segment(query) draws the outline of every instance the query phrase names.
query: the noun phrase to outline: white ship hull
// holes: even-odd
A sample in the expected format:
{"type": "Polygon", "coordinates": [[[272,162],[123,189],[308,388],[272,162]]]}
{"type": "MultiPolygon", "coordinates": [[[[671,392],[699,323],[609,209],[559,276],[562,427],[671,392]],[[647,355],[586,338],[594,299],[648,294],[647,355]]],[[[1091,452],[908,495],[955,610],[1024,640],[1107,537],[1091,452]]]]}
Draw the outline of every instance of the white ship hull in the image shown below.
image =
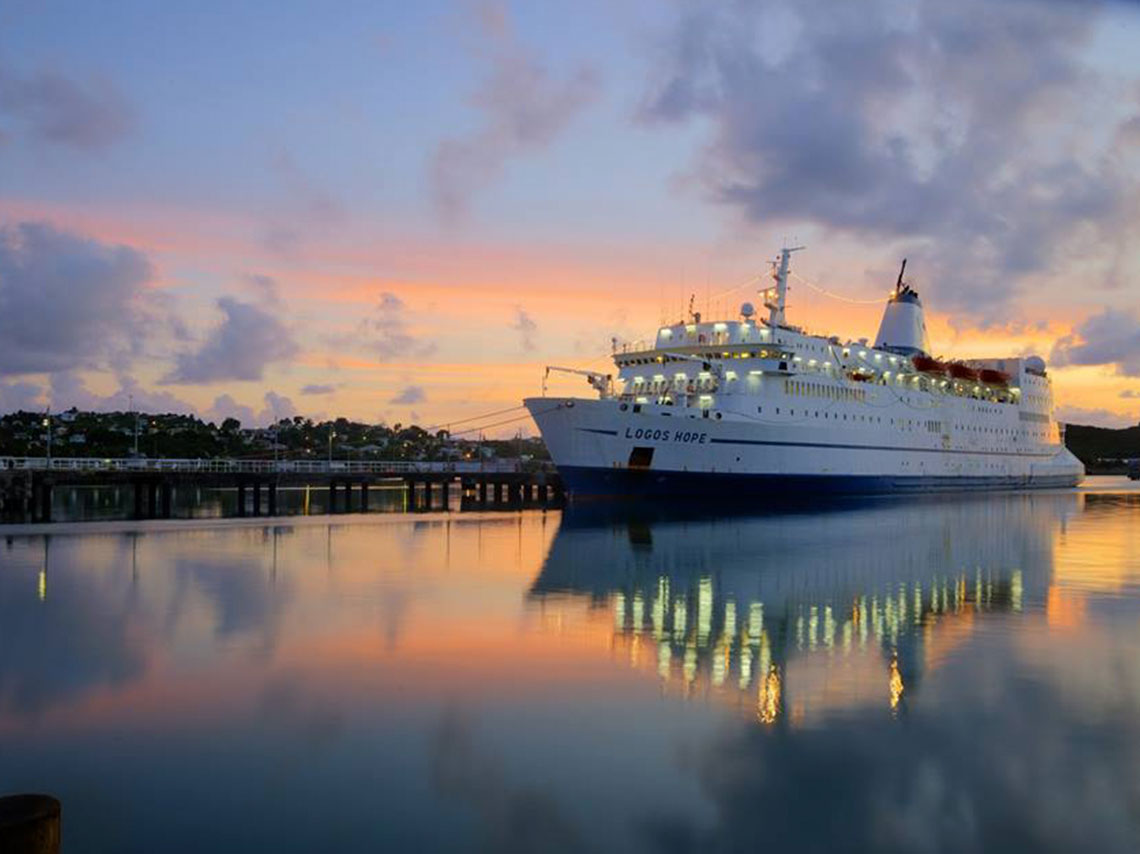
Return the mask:
{"type": "Polygon", "coordinates": [[[538,397],[525,400],[572,497],[611,496],[697,495],[729,499],[744,495],[768,495],[777,500],[790,494],[862,494],[964,490],[1073,487],[1083,479],[1083,465],[1062,445],[1030,444],[1020,449],[970,449],[967,430],[959,442],[944,442],[941,436],[889,430],[876,426],[779,424],[683,417],[622,410],[619,401],[538,397]]]}

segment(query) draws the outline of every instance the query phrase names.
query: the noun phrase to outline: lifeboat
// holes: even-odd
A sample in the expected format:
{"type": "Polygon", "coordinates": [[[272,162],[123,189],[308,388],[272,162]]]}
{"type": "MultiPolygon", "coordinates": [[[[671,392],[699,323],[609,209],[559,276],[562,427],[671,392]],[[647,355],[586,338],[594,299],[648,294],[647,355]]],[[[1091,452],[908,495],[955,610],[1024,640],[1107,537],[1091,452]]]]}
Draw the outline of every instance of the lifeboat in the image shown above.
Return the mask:
{"type": "Polygon", "coordinates": [[[1002,371],[991,369],[984,369],[980,371],[980,378],[982,382],[990,385],[1007,386],[1010,380],[1010,375],[1002,371]]]}
{"type": "Polygon", "coordinates": [[[857,382],[870,382],[873,378],[872,374],[864,371],[856,370],[849,373],[848,375],[851,380],[857,382]]]}
{"type": "Polygon", "coordinates": [[[946,364],[934,358],[928,356],[921,355],[913,357],[913,364],[916,370],[923,373],[930,374],[945,375],[947,368],[946,364]]]}
{"type": "Polygon", "coordinates": [[[956,362],[952,362],[948,366],[949,373],[952,378],[960,380],[977,381],[979,378],[978,372],[974,369],[964,364],[956,362]]]}

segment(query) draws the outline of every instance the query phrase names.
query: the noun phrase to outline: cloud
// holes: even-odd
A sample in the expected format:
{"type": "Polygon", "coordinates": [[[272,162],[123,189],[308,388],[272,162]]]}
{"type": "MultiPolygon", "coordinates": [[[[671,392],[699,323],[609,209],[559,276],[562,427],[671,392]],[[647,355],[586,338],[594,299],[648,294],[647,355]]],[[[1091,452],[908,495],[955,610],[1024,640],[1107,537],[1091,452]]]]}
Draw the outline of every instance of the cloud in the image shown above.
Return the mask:
{"type": "Polygon", "coordinates": [[[1137,425],[1138,418],[1102,408],[1085,408],[1073,406],[1058,406],[1055,412],[1056,420],[1062,423],[1103,427],[1117,429],[1137,425]]]}
{"type": "Polygon", "coordinates": [[[523,349],[528,352],[532,351],[536,348],[533,337],[537,329],[537,325],[525,310],[520,306],[515,307],[516,316],[515,321],[510,327],[520,334],[523,349]]]}
{"type": "Polygon", "coordinates": [[[1140,398],[1140,390],[1127,389],[1120,392],[1119,397],[1127,399],[1136,399],[1140,398]]]}
{"type": "Polygon", "coordinates": [[[471,104],[481,114],[481,127],[468,136],[445,139],[437,147],[431,163],[431,177],[437,210],[444,219],[454,221],[465,213],[472,196],[495,181],[511,158],[539,151],[549,146],[565,129],[576,115],[596,98],[600,88],[596,72],[584,67],[561,79],[555,76],[515,39],[504,5],[482,7],[480,23],[491,52],[488,74],[472,97],[471,104]]]}
{"type": "Polygon", "coordinates": [[[223,322],[211,332],[199,349],[177,355],[175,368],[163,378],[161,382],[171,384],[204,383],[226,380],[261,380],[268,365],[289,359],[300,350],[290,331],[277,317],[260,307],[229,297],[222,297],[216,302],[224,317],[223,322]]]}
{"type": "Polygon", "coordinates": [[[712,199],[757,225],[812,223],[860,240],[894,241],[940,284],[939,301],[984,314],[1010,297],[1024,275],[1048,270],[1077,245],[1122,244],[1135,183],[1113,157],[1113,122],[1129,120],[1099,109],[1107,84],[1081,60],[1096,23],[1088,4],[922,0],[901,10],[892,0],[837,6],[829,0],[711,4],[688,1],[659,51],[640,117],[649,124],[701,123],[711,131],[691,178],[712,199]]]}
{"type": "Polygon", "coordinates": [[[361,321],[358,328],[358,335],[353,337],[354,342],[359,338],[365,339],[365,345],[376,354],[382,362],[396,358],[410,358],[428,356],[436,350],[435,343],[419,341],[408,329],[408,313],[404,301],[390,291],[380,294],[379,302],[370,316],[361,321]]]}
{"type": "Polygon", "coordinates": [[[1055,366],[1078,365],[1100,365],[1115,364],[1117,373],[1126,376],[1140,376],[1140,318],[1135,311],[1116,311],[1106,308],[1102,312],[1088,318],[1074,329],[1073,333],[1057,341],[1049,359],[1055,366]]]}
{"type": "Polygon", "coordinates": [[[0,64],[0,116],[25,126],[35,140],[88,151],[104,149],[126,136],[134,126],[133,112],[123,95],[107,80],[93,78],[77,81],[54,71],[47,70],[25,77],[0,64]]]}
{"type": "Polygon", "coordinates": [[[301,388],[300,393],[303,395],[327,395],[336,392],[336,386],[329,384],[309,384],[301,388]]]}
{"type": "Polygon", "coordinates": [[[118,351],[138,349],[145,332],[138,305],[155,273],[146,255],[126,246],[101,243],[57,228],[47,223],[24,222],[0,226],[0,374],[20,374],[72,370],[112,359],[118,351]]]}
{"type": "Polygon", "coordinates": [[[287,150],[278,150],[268,160],[280,183],[281,197],[270,222],[265,225],[261,237],[262,246],[285,258],[295,258],[302,254],[306,241],[315,236],[328,234],[343,224],[349,218],[343,203],[312,180],[287,150]]]}
{"type": "Polygon", "coordinates": [[[203,412],[203,417],[219,424],[228,418],[234,418],[246,426],[251,425],[255,419],[254,411],[251,407],[238,403],[230,394],[223,394],[216,397],[211,407],[203,412]]]}
{"type": "Polygon", "coordinates": [[[298,411],[290,398],[273,391],[268,391],[264,397],[265,406],[258,415],[258,422],[262,424],[271,424],[283,419],[290,419],[297,415],[298,411]]]}
{"type": "Polygon", "coordinates": [[[244,282],[256,300],[268,308],[275,309],[280,308],[282,304],[279,285],[276,279],[270,276],[261,274],[247,274],[244,278],[244,282]]]}
{"type": "Polygon", "coordinates": [[[107,395],[100,394],[87,387],[85,378],[74,371],[61,371],[50,374],[46,385],[27,382],[0,383],[0,412],[27,411],[41,411],[47,407],[56,412],[74,408],[84,411],[127,411],[132,408],[136,411],[150,413],[192,413],[195,408],[189,403],[166,391],[153,391],[142,387],[133,376],[122,374],[118,376],[118,388],[107,395]]]}
{"type": "Polygon", "coordinates": [[[262,408],[257,411],[251,406],[240,403],[228,393],[217,396],[211,406],[201,414],[204,419],[220,423],[230,417],[237,419],[245,428],[269,426],[282,419],[290,419],[299,413],[290,398],[271,390],[264,395],[262,408]]]}
{"type": "Polygon", "coordinates": [[[58,411],[74,408],[84,411],[126,411],[133,407],[134,411],[156,413],[189,413],[194,411],[194,406],[166,391],[150,391],[141,386],[133,376],[123,374],[118,377],[119,388],[105,396],[89,389],[84,378],[75,372],[63,371],[52,374],[49,378],[48,396],[53,410],[58,411]]]}
{"type": "Polygon", "coordinates": [[[426,395],[424,390],[421,386],[409,385],[398,394],[389,400],[389,404],[402,405],[412,405],[422,402],[426,400],[426,395]]]}
{"type": "Polygon", "coordinates": [[[44,389],[40,384],[18,381],[11,383],[0,383],[0,413],[41,410],[45,407],[44,389]]]}

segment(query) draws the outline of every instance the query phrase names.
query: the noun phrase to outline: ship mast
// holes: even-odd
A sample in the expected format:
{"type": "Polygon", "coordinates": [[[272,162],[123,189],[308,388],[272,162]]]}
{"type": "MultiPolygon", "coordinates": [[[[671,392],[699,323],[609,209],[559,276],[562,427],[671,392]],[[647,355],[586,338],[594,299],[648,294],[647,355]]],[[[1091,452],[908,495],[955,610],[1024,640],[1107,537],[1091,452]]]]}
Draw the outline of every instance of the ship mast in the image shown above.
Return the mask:
{"type": "Polygon", "coordinates": [[[784,247],[781,251],[778,263],[774,261],[772,276],[776,283],[774,299],[771,297],[772,289],[765,291],[765,307],[769,309],[768,325],[773,328],[786,326],[785,313],[788,275],[790,271],[790,258],[792,253],[804,249],[803,245],[794,247],[784,247]]]}

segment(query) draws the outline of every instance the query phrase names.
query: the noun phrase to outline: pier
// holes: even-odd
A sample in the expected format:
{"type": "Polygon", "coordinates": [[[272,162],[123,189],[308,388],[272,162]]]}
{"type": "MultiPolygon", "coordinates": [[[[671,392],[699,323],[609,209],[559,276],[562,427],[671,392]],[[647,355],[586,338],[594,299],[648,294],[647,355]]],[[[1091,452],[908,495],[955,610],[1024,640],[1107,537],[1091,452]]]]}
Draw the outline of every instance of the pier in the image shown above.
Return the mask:
{"type": "Polygon", "coordinates": [[[455,486],[465,507],[510,508],[556,504],[563,500],[562,481],[549,463],[518,460],[491,460],[479,462],[355,461],[188,459],[0,457],[0,518],[8,521],[53,522],[53,492],[59,488],[125,486],[133,490],[133,517],[137,519],[171,519],[177,490],[204,488],[237,490],[236,516],[278,515],[278,489],[304,487],[327,489],[326,513],[370,510],[370,492],[381,486],[403,485],[408,510],[450,510],[455,486]]]}

